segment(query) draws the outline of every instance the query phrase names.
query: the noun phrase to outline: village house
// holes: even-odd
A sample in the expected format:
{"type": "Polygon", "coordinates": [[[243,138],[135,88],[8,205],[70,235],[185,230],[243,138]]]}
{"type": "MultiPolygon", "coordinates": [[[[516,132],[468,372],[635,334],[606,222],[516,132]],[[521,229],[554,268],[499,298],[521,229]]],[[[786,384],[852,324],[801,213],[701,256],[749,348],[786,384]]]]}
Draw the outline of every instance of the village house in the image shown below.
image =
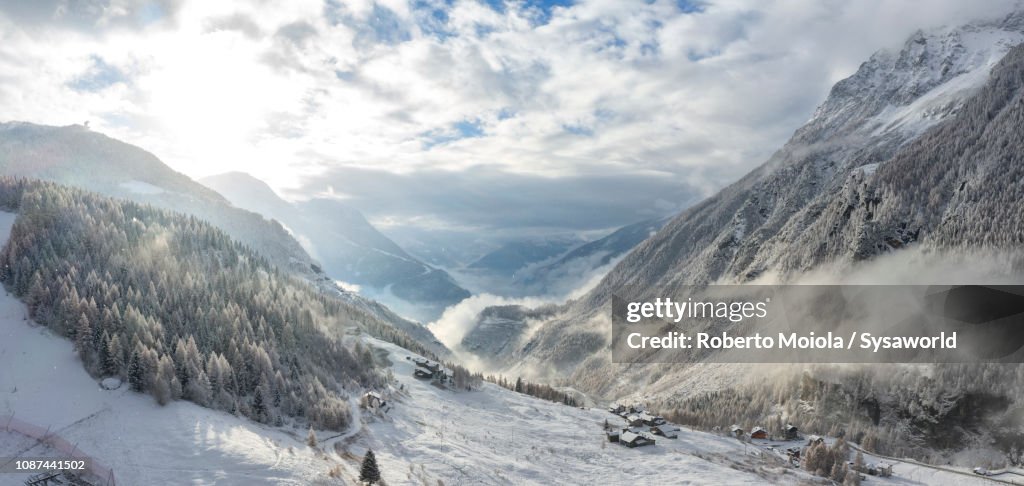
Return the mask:
{"type": "Polygon", "coordinates": [[[379,409],[385,407],[386,403],[381,394],[375,391],[370,391],[361,396],[361,403],[364,409],[379,409]]]}
{"type": "Polygon", "coordinates": [[[653,434],[664,437],[673,439],[677,438],[680,431],[679,427],[672,424],[663,423],[658,425],[652,426],[650,429],[653,434]]]}
{"type": "Polygon", "coordinates": [[[812,435],[808,437],[808,439],[807,446],[811,446],[817,444],[824,443],[824,438],[816,435],[812,435]]]}
{"type": "Polygon", "coordinates": [[[625,419],[629,426],[637,426],[644,425],[643,419],[641,418],[640,414],[633,413],[626,416],[625,419]]]}
{"type": "Polygon", "coordinates": [[[624,430],[619,436],[618,444],[632,448],[650,445],[655,445],[655,440],[651,437],[642,433],[638,433],[628,430],[624,430]]]}
{"type": "Polygon", "coordinates": [[[608,409],[609,412],[618,415],[620,415],[626,411],[626,406],[623,405],[618,403],[616,403],[611,406],[608,409]]]}
{"type": "Polygon", "coordinates": [[[880,462],[878,463],[874,463],[867,465],[866,472],[870,475],[874,475],[884,477],[888,477],[892,476],[893,470],[893,465],[889,463],[885,462],[880,462]]]}
{"type": "Polygon", "coordinates": [[[793,440],[798,439],[799,436],[797,427],[791,424],[786,424],[784,431],[784,436],[786,440],[793,440]]]}
{"type": "Polygon", "coordinates": [[[667,422],[663,418],[659,416],[655,416],[645,411],[644,411],[639,414],[639,418],[641,422],[645,425],[649,426],[653,426],[663,424],[667,422]]]}
{"type": "Polygon", "coordinates": [[[408,358],[416,365],[412,374],[418,378],[444,380],[448,378],[452,375],[451,371],[446,368],[440,363],[427,359],[418,357],[408,358]]]}
{"type": "Polygon", "coordinates": [[[768,435],[766,430],[759,426],[755,426],[752,430],[750,436],[753,439],[768,439],[768,435]]]}
{"type": "Polygon", "coordinates": [[[735,424],[730,427],[730,434],[736,438],[740,438],[744,436],[745,432],[742,428],[735,424]]]}
{"type": "Polygon", "coordinates": [[[621,430],[617,430],[613,429],[614,430],[607,430],[606,432],[607,440],[610,442],[619,442],[620,438],[621,430]]]}

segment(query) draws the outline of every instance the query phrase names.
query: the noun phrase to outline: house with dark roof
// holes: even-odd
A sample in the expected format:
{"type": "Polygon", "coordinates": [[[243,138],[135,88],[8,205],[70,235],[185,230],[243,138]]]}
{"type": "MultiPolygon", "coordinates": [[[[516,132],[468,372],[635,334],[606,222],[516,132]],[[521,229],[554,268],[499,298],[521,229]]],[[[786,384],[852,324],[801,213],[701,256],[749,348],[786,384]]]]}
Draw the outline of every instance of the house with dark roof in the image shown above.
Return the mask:
{"type": "Polygon", "coordinates": [[[629,430],[624,430],[619,436],[619,444],[631,448],[640,447],[655,444],[655,440],[646,434],[634,432],[629,430]]]}
{"type": "Polygon", "coordinates": [[[659,416],[653,415],[646,411],[644,411],[639,414],[639,418],[644,425],[651,426],[658,425],[666,423],[665,419],[659,416]]]}
{"type": "Polygon", "coordinates": [[[680,431],[679,427],[672,424],[664,423],[658,425],[652,426],[650,429],[651,433],[660,436],[672,439],[674,439],[678,437],[680,431]]]}
{"type": "Polygon", "coordinates": [[[790,424],[786,424],[784,431],[784,435],[785,439],[790,440],[796,440],[799,436],[798,432],[798,428],[794,425],[790,424]]]}

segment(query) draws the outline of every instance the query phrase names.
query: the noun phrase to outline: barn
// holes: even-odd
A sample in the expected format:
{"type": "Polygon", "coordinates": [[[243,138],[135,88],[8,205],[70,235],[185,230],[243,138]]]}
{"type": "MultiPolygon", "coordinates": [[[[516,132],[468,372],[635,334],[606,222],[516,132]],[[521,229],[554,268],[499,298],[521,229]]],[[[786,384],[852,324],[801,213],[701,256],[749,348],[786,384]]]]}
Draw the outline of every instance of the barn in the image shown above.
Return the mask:
{"type": "Polygon", "coordinates": [[[752,430],[750,436],[753,439],[768,439],[768,435],[766,430],[759,426],[755,426],[752,430]]]}

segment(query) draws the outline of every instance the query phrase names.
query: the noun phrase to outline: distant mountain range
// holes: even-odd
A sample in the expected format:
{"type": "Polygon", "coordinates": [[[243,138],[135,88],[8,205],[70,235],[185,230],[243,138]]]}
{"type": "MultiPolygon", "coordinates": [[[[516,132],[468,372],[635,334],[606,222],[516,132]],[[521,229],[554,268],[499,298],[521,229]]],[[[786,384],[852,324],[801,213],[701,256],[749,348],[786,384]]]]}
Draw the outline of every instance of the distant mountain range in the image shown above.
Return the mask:
{"type": "Polygon", "coordinates": [[[526,238],[508,242],[459,269],[458,277],[467,282],[472,282],[482,291],[505,296],[542,296],[555,299],[564,298],[595,278],[603,276],[615,262],[635,246],[650,236],[666,222],[667,218],[642,221],[619,228],[600,238],[588,240],[572,235],[526,238]]]}
{"type": "Polygon", "coordinates": [[[290,230],[323,265],[326,272],[338,279],[365,287],[364,293],[415,318],[425,321],[433,320],[446,308],[469,296],[469,292],[459,286],[445,271],[431,266],[412,256],[372,226],[359,211],[335,199],[315,198],[293,203],[283,200],[264,182],[245,173],[233,172],[202,179],[202,183],[224,195],[235,205],[254,211],[280,222],[290,230]]]}

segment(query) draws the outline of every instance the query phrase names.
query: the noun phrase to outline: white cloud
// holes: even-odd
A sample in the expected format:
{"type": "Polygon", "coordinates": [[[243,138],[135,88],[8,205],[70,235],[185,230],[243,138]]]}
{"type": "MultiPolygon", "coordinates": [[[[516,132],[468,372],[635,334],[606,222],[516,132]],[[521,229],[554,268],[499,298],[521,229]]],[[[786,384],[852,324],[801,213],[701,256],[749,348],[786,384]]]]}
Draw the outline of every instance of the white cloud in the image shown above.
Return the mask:
{"type": "Polygon", "coordinates": [[[94,13],[55,14],[56,3],[40,2],[34,9],[0,2],[0,118],[56,124],[90,122],[94,128],[151,150],[176,168],[196,177],[237,169],[263,177],[279,189],[295,188],[339,165],[406,173],[427,169],[461,171],[474,166],[547,177],[567,177],[603,173],[659,174],[709,193],[757,165],[812,113],[833,82],[849,74],[875,49],[899,44],[913,29],[1001,13],[1011,2],[909,1],[842,2],[725,0],[707,3],[701,13],[683,14],[673,2],[584,1],[569,8],[553,10],[547,24],[511,4],[500,13],[478,1],[408,2],[404,0],[329,1],[161,3],[157,20],[146,17],[148,2],[119,3],[94,13]],[[96,58],[117,69],[126,79],[93,91],[76,90],[71,82],[93,67],[96,58]],[[459,125],[472,128],[472,137],[460,138],[459,125]]]}

